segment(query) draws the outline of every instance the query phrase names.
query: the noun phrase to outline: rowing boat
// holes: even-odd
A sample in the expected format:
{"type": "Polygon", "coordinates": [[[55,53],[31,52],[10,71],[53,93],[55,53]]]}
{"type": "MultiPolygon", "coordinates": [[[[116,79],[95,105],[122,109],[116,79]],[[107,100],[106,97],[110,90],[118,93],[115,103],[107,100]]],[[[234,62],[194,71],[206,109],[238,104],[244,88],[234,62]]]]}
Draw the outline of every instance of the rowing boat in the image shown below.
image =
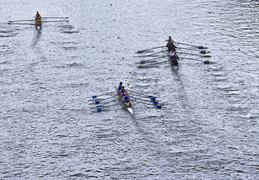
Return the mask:
{"type": "Polygon", "coordinates": [[[175,55],[174,56],[168,55],[169,61],[171,65],[173,68],[174,69],[178,70],[178,57],[179,56],[175,55]]]}
{"type": "MultiPolygon", "coordinates": [[[[130,101],[129,100],[125,101],[123,97],[121,92],[117,89],[116,89],[121,100],[124,105],[129,113],[132,115],[134,114],[132,106],[130,101]]],[[[128,96],[127,90],[126,92],[127,96],[128,96]]]]}
{"type": "Polygon", "coordinates": [[[36,18],[35,21],[35,25],[36,29],[40,30],[41,28],[42,22],[40,18],[36,18]]]}

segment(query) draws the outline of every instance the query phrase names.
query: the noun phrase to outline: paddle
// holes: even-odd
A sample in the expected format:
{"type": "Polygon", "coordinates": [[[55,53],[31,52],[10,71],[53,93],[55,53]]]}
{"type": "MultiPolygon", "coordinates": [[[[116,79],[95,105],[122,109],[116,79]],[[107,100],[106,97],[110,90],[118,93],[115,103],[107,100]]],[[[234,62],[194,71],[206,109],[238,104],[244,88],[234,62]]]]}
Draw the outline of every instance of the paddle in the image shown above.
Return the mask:
{"type": "Polygon", "coordinates": [[[143,50],[139,50],[135,53],[142,53],[142,52],[151,50],[159,48],[163,48],[165,46],[157,46],[159,47],[155,47],[143,50]]]}
{"type": "Polygon", "coordinates": [[[185,45],[189,46],[196,47],[199,49],[209,49],[207,47],[194,45],[189,44],[185,43],[174,42],[174,43],[179,44],[185,45]]]}

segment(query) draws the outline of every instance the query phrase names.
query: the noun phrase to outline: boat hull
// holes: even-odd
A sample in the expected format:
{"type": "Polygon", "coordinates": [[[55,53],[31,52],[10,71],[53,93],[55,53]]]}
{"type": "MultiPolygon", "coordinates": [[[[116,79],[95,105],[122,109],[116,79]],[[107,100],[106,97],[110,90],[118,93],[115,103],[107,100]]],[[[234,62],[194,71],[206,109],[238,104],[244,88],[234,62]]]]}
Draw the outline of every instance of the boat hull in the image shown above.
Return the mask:
{"type": "MultiPolygon", "coordinates": [[[[121,100],[121,101],[126,108],[129,113],[133,115],[134,113],[132,106],[130,101],[124,101],[123,97],[119,90],[117,88],[116,91],[117,91],[119,96],[121,100]]],[[[127,95],[128,97],[128,92],[127,95]]]]}
{"type": "Polygon", "coordinates": [[[168,59],[169,57],[169,61],[171,65],[173,68],[173,69],[178,70],[178,58],[175,56],[169,56],[168,59]]]}

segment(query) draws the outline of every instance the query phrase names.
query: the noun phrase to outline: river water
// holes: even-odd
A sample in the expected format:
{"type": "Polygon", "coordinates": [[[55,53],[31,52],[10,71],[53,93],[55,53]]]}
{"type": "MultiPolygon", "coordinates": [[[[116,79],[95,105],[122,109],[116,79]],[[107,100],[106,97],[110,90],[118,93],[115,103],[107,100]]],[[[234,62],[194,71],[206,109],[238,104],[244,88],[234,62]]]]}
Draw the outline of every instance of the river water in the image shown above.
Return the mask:
{"type": "MultiPolygon", "coordinates": [[[[259,2],[255,0],[195,0],[191,1],[157,0],[114,1],[47,0],[39,2],[31,1],[8,0],[0,5],[0,92],[1,96],[0,117],[0,179],[162,179],[259,179],[259,123],[259,60],[259,2]],[[197,47],[180,44],[176,44],[182,53],[178,71],[173,70],[165,57],[156,61],[167,61],[152,68],[138,68],[140,60],[147,60],[154,57],[139,57],[161,51],[162,47],[139,55],[135,51],[165,45],[169,34],[176,42],[208,47],[211,58],[204,58],[197,47]],[[123,107],[115,92],[115,87],[120,81],[124,82],[125,88],[133,95],[132,104],[134,108],[135,116],[131,116],[123,107]],[[15,21],[32,19],[37,10],[44,17],[68,17],[69,22],[64,22],[68,19],[54,18],[44,22],[41,31],[36,30],[31,21],[15,21]],[[103,96],[107,105],[112,105],[98,114],[91,96],[110,92],[110,95],[103,96]],[[156,96],[163,109],[157,109],[145,97],[136,93],[156,96]],[[204,64],[203,60],[210,60],[211,64],[204,64]]],[[[162,51],[158,57],[166,54],[162,51]]]]}

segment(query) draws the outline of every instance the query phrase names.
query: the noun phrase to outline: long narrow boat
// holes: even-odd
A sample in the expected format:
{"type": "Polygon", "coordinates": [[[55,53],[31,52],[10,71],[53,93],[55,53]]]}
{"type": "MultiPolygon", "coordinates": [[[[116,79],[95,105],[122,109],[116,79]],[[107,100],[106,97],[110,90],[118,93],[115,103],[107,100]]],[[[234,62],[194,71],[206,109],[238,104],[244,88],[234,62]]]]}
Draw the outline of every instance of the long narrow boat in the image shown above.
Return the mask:
{"type": "Polygon", "coordinates": [[[176,53],[173,55],[172,56],[173,52],[169,52],[171,53],[168,53],[168,58],[170,63],[173,68],[173,69],[178,70],[178,59],[179,59],[177,55],[176,54],[176,53]]]}
{"type": "MultiPolygon", "coordinates": [[[[129,100],[125,101],[121,93],[117,88],[116,90],[122,102],[126,108],[128,112],[132,115],[134,115],[133,109],[130,101],[129,100]]],[[[128,96],[128,93],[127,94],[128,96]]]]}
{"type": "Polygon", "coordinates": [[[36,29],[40,30],[42,25],[42,22],[40,18],[36,18],[35,21],[35,25],[36,29]]]}

